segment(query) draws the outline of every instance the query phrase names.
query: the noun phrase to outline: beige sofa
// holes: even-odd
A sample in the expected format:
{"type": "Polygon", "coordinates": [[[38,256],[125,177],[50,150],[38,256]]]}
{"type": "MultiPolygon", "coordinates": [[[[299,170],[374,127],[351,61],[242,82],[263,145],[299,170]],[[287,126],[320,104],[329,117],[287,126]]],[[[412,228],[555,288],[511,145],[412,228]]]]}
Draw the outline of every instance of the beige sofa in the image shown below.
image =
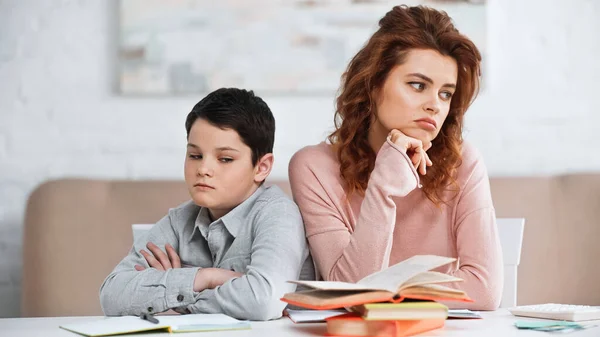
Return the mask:
{"type": "MultiPolygon", "coordinates": [[[[153,223],[166,214],[168,209],[188,199],[185,183],[178,181],[108,181],[68,179],[48,182],[38,187],[30,196],[25,217],[22,298],[22,316],[33,316],[100,315],[101,311],[98,298],[98,290],[103,279],[129,250],[132,242],[131,223],[153,223]]],[[[498,217],[526,217],[526,222],[518,281],[518,304],[553,302],[600,305],[600,268],[597,260],[600,256],[600,174],[531,178],[491,178],[492,191],[498,217]]],[[[289,192],[288,182],[277,182],[285,190],[289,192]]]]}

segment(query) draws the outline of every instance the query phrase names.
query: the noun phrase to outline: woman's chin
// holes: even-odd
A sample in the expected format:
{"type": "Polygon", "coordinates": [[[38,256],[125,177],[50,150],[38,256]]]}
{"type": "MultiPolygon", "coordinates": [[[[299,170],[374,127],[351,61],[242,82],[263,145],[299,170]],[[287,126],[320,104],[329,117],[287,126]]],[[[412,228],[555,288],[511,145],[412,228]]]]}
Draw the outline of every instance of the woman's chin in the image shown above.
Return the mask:
{"type": "Polygon", "coordinates": [[[432,142],[435,137],[435,135],[430,131],[425,130],[421,129],[412,129],[402,133],[406,134],[409,137],[414,138],[419,140],[425,144],[431,142],[432,142]]]}

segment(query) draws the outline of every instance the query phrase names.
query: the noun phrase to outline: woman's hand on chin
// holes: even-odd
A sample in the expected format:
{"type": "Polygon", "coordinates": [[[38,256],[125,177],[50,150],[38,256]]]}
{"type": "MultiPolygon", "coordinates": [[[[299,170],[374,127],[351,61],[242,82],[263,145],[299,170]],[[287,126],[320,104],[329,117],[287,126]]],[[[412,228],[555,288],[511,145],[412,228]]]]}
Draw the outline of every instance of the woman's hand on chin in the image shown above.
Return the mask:
{"type": "Polygon", "coordinates": [[[388,136],[388,137],[392,143],[404,150],[419,173],[426,176],[426,170],[427,166],[432,166],[432,162],[426,152],[431,147],[432,143],[427,141],[425,145],[421,140],[414,138],[408,136],[397,129],[392,129],[388,136]]]}

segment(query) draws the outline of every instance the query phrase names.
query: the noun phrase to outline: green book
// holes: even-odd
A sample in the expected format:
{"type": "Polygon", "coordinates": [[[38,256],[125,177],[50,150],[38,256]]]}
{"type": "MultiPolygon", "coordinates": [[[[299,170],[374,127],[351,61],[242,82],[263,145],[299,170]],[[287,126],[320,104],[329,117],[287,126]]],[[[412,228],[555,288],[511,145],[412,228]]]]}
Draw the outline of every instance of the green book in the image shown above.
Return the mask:
{"type": "Polygon", "coordinates": [[[443,304],[431,301],[420,301],[418,302],[382,303],[375,303],[365,304],[353,307],[353,310],[361,314],[365,320],[412,320],[435,319],[446,319],[448,315],[448,308],[443,304]]]}
{"type": "Polygon", "coordinates": [[[188,315],[154,316],[154,322],[135,316],[107,317],[86,322],[79,322],[60,326],[60,328],[82,335],[91,337],[129,334],[141,332],[158,332],[162,331],[175,333],[186,332],[196,332],[230,330],[245,330],[251,328],[250,323],[246,321],[241,321],[223,314],[191,314],[188,315]]]}

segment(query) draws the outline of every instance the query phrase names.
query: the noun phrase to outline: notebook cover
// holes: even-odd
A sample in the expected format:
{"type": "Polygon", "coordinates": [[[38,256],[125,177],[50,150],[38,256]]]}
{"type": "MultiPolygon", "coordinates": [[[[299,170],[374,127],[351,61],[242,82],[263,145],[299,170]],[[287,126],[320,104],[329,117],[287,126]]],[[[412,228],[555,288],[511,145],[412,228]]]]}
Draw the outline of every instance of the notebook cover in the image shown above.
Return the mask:
{"type": "Polygon", "coordinates": [[[471,299],[452,299],[446,298],[425,296],[395,297],[390,294],[380,295],[382,296],[372,297],[367,300],[363,299],[357,299],[353,301],[342,301],[330,304],[323,305],[306,303],[301,301],[293,300],[284,297],[279,300],[299,307],[316,310],[327,310],[344,308],[363,304],[383,302],[398,303],[403,301],[406,299],[422,300],[437,301],[448,301],[471,302],[475,302],[471,299]]]}

